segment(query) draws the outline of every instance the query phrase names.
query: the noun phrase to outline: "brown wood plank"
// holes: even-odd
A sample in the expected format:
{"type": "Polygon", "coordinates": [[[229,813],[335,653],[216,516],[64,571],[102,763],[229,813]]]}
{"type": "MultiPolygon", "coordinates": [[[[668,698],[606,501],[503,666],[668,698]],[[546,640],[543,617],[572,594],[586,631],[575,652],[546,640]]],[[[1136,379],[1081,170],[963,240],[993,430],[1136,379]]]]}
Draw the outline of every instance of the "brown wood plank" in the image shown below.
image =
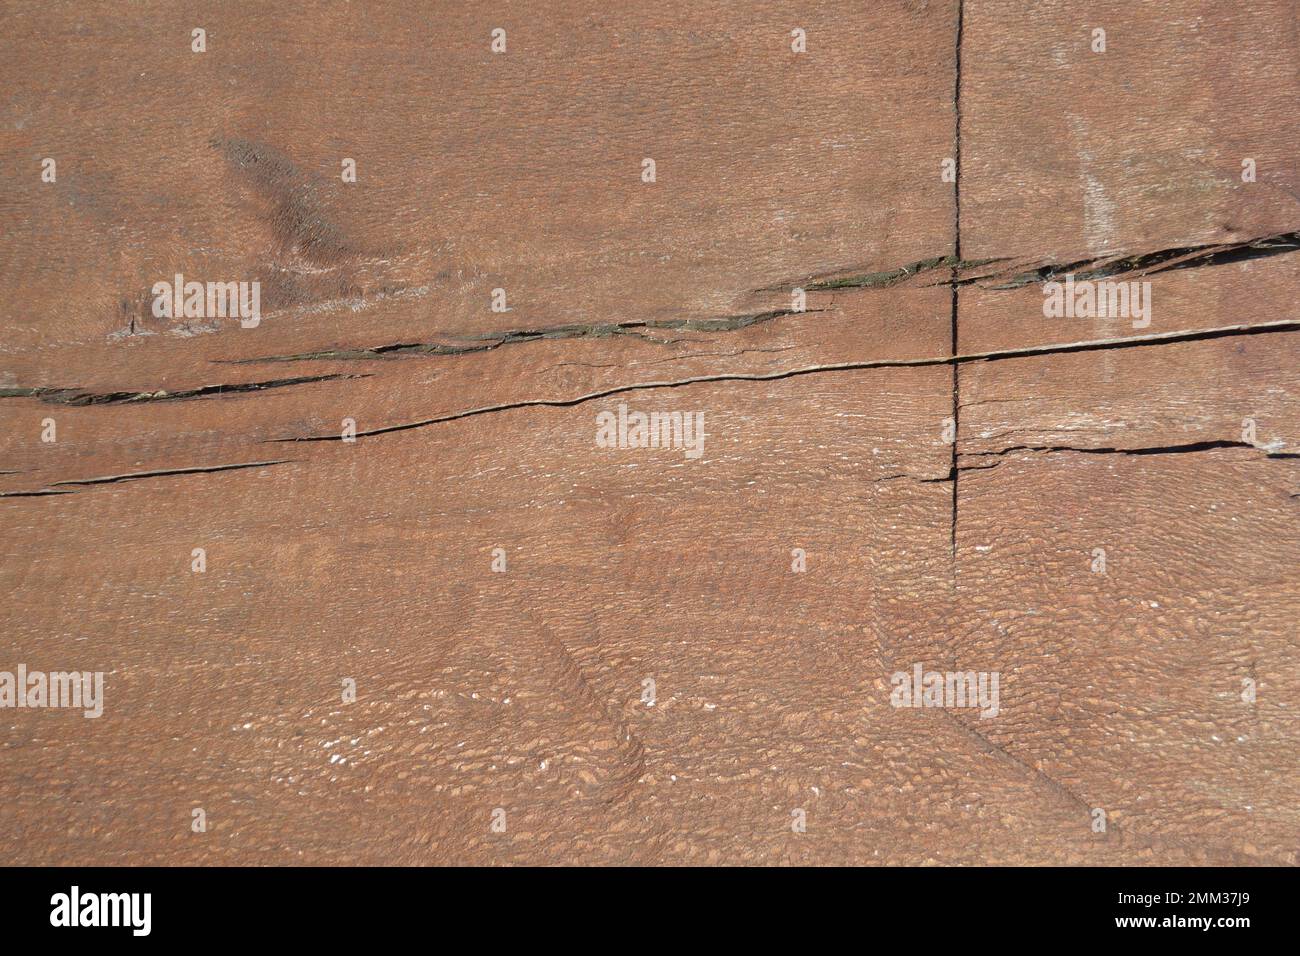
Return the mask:
{"type": "Polygon", "coordinates": [[[1295,864],[1297,494],[1296,139],[1293,4],[1017,5],[1002,2],[698,3],[603,11],[575,0],[427,10],[420,4],[220,4],[5,4],[0,287],[10,305],[0,355],[2,670],[74,668],[105,673],[104,716],[18,708],[0,714],[0,852],[37,864],[1295,864]],[[1044,283],[1067,271],[1151,284],[1152,320],[1044,317],[1044,283]],[[999,674],[999,712],[892,705],[892,676],[915,666],[999,674]],[[174,277],[261,283],[262,320],[152,315],[152,285],[174,277]],[[621,408],[704,415],[703,448],[602,448],[598,416],[621,408]],[[1107,29],[1107,53],[1089,50],[1092,27],[1107,29]],[[495,26],[508,29],[507,53],[489,50],[495,26]],[[190,51],[192,27],[207,29],[207,52],[190,51]],[[807,30],[808,53],[791,52],[792,28],[807,30]],[[1258,181],[1240,182],[1243,157],[1256,158],[1258,181]]]}

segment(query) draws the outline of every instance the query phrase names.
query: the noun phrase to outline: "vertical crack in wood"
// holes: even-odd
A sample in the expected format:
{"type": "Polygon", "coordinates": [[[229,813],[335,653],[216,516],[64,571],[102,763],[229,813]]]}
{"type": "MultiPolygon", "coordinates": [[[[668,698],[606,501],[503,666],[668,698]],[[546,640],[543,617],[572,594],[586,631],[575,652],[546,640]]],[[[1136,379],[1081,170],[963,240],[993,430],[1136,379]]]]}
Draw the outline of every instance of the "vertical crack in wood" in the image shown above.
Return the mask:
{"type": "MultiPolygon", "coordinates": [[[[954,84],[954,224],[953,258],[956,263],[962,262],[961,231],[961,95],[963,0],[957,0],[954,84]]],[[[954,588],[956,580],[957,534],[959,480],[958,457],[959,409],[959,383],[960,365],[955,360],[952,364],[952,418],[953,422],[951,467],[952,489],[951,537],[950,541],[953,566],[954,588]]],[[[958,334],[959,288],[957,282],[957,267],[954,265],[950,305],[950,337],[951,353],[954,357],[960,354],[958,334]]]]}

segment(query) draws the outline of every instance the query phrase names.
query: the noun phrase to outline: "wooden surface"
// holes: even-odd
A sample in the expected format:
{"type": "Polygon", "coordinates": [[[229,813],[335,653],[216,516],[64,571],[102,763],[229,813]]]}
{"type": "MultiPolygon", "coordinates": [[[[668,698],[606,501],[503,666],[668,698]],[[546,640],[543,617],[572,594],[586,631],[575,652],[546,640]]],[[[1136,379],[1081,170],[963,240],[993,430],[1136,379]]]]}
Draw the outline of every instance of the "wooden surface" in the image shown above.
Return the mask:
{"type": "Polygon", "coordinates": [[[0,348],[0,529],[4,540],[0,667],[105,672],[105,711],[0,710],[0,855],[29,863],[843,863],[1294,864],[1300,839],[1297,657],[1300,412],[1298,41],[1294,0],[1180,4],[955,2],[669,3],[626,12],[570,2],[444,6],[321,3],[0,3],[4,334],[0,348]],[[1042,283],[1067,271],[1151,283],[1152,320],[1044,318],[1042,283]],[[1001,674],[1001,713],[891,707],[890,674],[913,666],[1001,674]],[[150,288],[180,272],[188,279],[261,282],[263,320],[154,318],[150,288]],[[629,408],[705,413],[705,450],[598,448],[597,414],[629,408]],[[491,53],[492,28],[507,29],[507,52],[491,53]]]}

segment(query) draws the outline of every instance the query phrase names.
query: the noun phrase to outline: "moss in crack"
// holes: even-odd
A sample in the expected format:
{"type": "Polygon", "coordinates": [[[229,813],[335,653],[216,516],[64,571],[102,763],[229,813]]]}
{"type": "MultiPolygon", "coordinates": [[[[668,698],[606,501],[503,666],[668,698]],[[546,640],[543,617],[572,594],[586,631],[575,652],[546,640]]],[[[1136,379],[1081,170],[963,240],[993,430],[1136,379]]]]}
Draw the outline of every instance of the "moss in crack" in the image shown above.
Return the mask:
{"type": "Polygon", "coordinates": [[[43,387],[16,387],[0,388],[0,398],[36,398],[47,404],[74,406],[111,405],[185,400],[236,394],[254,393],[271,389],[364,376],[340,374],[328,374],[280,379],[260,382],[214,385],[175,391],[162,390],[139,392],[122,391],[96,393],[73,388],[43,387]]]}
{"type": "Polygon", "coordinates": [[[895,269],[823,280],[805,286],[807,291],[826,291],[851,288],[877,288],[890,286],[927,272],[944,269],[962,272],[1004,260],[997,258],[971,260],[961,259],[953,254],[921,260],[895,269]]]}
{"type": "Polygon", "coordinates": [[[400,343],[356,349],[332,349],[306,353],[235,360],[235,364],[288,361],[381,359],[405,355],[437,355],[452,356],[489,351],[508,345],[545,340],[600,338],[629,335],[644,339],[648,331],[689,331],[711,333],[735,331],[791,315],[813,313],[825,310],[811,309],[802,311],[778,310],[708,319],[653,320],[588,325],[572,324],[539,329],[523,329],[458,337],[460,342],[400,343]]]}

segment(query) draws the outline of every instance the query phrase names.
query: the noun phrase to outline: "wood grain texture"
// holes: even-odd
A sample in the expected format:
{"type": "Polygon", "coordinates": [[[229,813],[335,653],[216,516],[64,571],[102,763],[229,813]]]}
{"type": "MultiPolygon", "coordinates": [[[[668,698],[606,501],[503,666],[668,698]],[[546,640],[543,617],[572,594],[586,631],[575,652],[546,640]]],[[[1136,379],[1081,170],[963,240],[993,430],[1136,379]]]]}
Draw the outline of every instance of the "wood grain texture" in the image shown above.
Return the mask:
{"type": "Polygon", "coordinates": [[[1297,586],[1300,426],[1297,158],[1295,3],[1179,4],[946,2],[670,3],[624,12],[577,2],[440,7],[313,1],[283,4],[2,4],[3,330],[0,354],[1,669],[103,671],[104,716],[17,707],[0,711],[0,853],[14,862],[78,864],[1237,864],[1298,862],[1297,586]],[[891,675],[914,666],[1000,674],[1001,712],[892,706],[891,675]],[[1043,283],[1068,273],[1150,284],[1151,317],[1045,318],[1043,283]],[[261,283],[263,319],[154,317],[151,287],[174,277],[261,283]],[[619,409],[704,413],[704,453],[597,446],[598,415],[619,409]],[[190,51],[192,28],[207,29],[207,52],[190,51]]]}

